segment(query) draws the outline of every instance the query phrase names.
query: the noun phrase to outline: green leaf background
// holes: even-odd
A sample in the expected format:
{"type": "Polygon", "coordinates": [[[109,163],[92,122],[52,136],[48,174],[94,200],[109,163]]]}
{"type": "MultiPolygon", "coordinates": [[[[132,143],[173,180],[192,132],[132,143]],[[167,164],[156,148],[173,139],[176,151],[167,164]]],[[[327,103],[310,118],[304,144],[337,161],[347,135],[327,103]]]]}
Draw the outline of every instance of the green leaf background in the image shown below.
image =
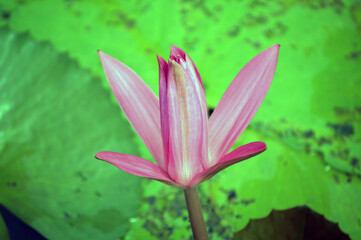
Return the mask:
{"type": "Polygon", "coordinates": [[[105,163],[94,160],[93,156],[97,151],[109,150],[138,155],[151,159],[149,154],[121,114],[107,84],[96,53],[99,49],[121,60],[133,69],[158,93],[158,72],[155,53],[167,58],[172,43],[186,50],[196,63],[204,82],[208,106],[214,108],[225,90],[239,70],[256,54],[271,45],[281,43],[281,50],[275,78],[268,95],[250,126],[243,134],[235,146],[251,141],[259,140],[267,142],[268,150],[261,155],[224,171],[200,187],[208,230],[213,239],[231,239],[234,233],[245,227],[250,219],[266,217],[273,208],[278,210],[305,205],[339,225],[341,229],[353,239],[361,239],[361,172],[360,168],[361,148],[361,4],[357,1],[296,1],[292,0],[262,1],[247,0],[241,1],[139,1],[62,1],[58,0],[14,1],[1,0],[0,5],[1,14],[0,95],[0,202],[46,237],[53,239],[112,239],[116,237],[128,239],[180,239],[191,236],[187,215],[181,190],[126,174],[105,163]]]}

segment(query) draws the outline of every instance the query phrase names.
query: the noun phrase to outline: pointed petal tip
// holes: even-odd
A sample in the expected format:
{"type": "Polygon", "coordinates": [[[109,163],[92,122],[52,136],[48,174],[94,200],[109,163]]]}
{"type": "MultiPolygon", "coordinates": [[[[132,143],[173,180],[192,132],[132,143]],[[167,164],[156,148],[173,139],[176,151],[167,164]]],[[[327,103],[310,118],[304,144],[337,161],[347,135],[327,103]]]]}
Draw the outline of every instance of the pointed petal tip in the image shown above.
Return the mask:
{"type": "Polygon", "coordinates": [[[159,65],[161,62],[163,65],[163,61],[165,64],[166,62],[162,57],[157,54],[156,55],[159,65]]]}
{"type": "Polygon", "coordinates": [[[101,151],[103,152],[97,152],[99,153],[95,154],[95,158],[99,160],[104,160],[104,154],[108,153],[105,151],[101,151]]]}
{"type": "Polygon", "coordinates": [[[264,51],[265,52],[267,52],[278,53],[281,45],[280,44],[277,44],[273,45],[264,51]]]}
{"type": "Polygon", "coordinates": [[[272,54],[278,55],[279,51],[281,45],[280,44],[276,44],[272,46],[267,49],[271,52],[272,52],[272,54]]]}
{"type": "Polygon", "coordinates": [[[97,52],[100,59],[102,59],[103,52],[98,49],[97,52]]]}
{"type": "Polygon", "coordinates": [[[267,147],[266,143],[265,143],[261,141],[257,141],[253,142],[254,144],[255,147],[256,145],[259,149],[264,148],[262,149],[267,149],[267,147]]]}
{"type": "Polygon", "coordinates": [[[102,62],[103,63],[112,63],[119,62],[121,63],[118,59],[100,50],[98,50],[98,55],[102,62]]]}
{"type": "Polygon", "coordinates": [[[100,50],[97,50],[98,54],[99,57],[102,62],[105,60],[115,59],[115,58],[105,53],[100,50]]]}
{"type": "Polygon", "coordinates": [[[219,163],[226,162],[233,159],[242,158],[246,156],[247,156],[245,159],[259,154],[263,152],[267,149],[267,144],[261,141],[256,141],[241,146],[237,148],[231,152],[221,158],[218,162],[219,163]]]}
{"type": "MultiPolygon", "coordinates": [[[[253,58],[256,58],[262,56],[278,56],[279,51],[280,47],[280,44],[276,44],[274,45],[273,45],[267,48],[260,53],[253,58]]],[[[252,58],[251,62],[253,60],[252,58]]]]}
{"type": "Polygon", "coordinates": [[[156,55],[158,62],[159,69],[160,73],[160,80],[165,77],[167,73],[168,65],[166,61],[164,59],[158,55],[156,55]]]}
{"type": "Polygon", "coordinates": [[[175,50],[180,49],[178,47],[173,44],[171,44],[171,49],[170,50],[171,52],[175,50]]]}
{"type": "Polygon", "coordinates": [[[177,57],[177,55],[183,57],[181,58],[185,59],[186,53],[180,48],[172,44],[171,43],[170,56],[171,57],[177,57]]]}

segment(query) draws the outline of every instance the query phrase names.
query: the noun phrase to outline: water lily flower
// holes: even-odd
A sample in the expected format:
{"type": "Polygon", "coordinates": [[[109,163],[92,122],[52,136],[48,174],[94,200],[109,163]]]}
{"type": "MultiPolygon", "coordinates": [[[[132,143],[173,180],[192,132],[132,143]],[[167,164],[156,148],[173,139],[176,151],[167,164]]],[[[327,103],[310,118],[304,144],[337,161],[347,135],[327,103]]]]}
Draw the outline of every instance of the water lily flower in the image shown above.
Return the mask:
{"type": "Polygon", "coordinates": [[[263,51],[246,64],[235,78],[226,91],[209,119],[203,85],[200,75],[194,63],[186,53],[176,46],[172,46],[168,62],[158,56],[159,70],[159,100],[154,93],[138,75],[128,67],[114,58],[100,51],[99,55],[107,78],[114,94],[125,115],[150,152],[157,164],[139,157],[120,153],[104,151],[96,154],[96,158],[104,160],[124,171],[134,175],[154,179],[175,186],[185,188],[191,188],[210,178],[226,167],[259,154],[266,150],[266,144],[262,142],[252,142],[239,147],[228,153],[235,142],[251,121],[263,100],[271,84],[275,71],[278,57],[279,45],[274,45],[263,51]]]}

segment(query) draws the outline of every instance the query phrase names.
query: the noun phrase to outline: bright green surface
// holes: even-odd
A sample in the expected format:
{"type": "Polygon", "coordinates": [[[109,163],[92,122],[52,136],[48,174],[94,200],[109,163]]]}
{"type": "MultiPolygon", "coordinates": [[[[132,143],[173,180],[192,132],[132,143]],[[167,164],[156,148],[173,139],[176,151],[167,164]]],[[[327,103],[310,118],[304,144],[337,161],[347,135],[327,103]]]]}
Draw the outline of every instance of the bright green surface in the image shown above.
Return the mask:
{"type": "MultiPolygon", "coordinates": [[[[242,139],[244,143],[258,139],[264,140],[268,145],[268,150],[256,158],[245,161],[222,172],[208,182],[200,186],[201,196],[204,206],[204,212],[207,225],[213,229],[213,238],[218,239],[228,239],[237,231],[245,227],[250,219],[266,217],[274,209],[285,209],[293,207],[306,205],[333,222],[338,222],[341,229],[355,239],[360,239],[361,235],[359,223],[361,208],[360,202],[361,192],[361,180],[355,176],[348,176],[327,166],[317,155],[310,155],[300,151],[294,150],[281,141],[268,138],[254,130],[247,130],[244,134],[242,139]]],[[[167,236],[160,239],[183,239],[190,234],[187,231],[188,223],[186,217],[188,212],[178,210],[178,206],[186,207],[182,202],[183,196],[181,191],[159,186],[152,182],[147,182],[141,214],[137,220],[143,224],[136,222],[132,224],[131,236],[136,233],[134,240],[143,231],[147,234],[159,228],[175,228],[174,233],[166,232],[167,236]]]]}
{"type": "MultiPolygon", "coordinates": [[[[77,66],[75,68],[86,76],[79,73],[69,81],[78,84],[78,88],[68,84],[61,93],[53,86],[45,95],[37,95],[45,109],[29,105],[19,106],[14,113],[18,122],[30,109],[34,113],[26,115],[30,119],[35,118],[57,105],[48,99],[55,94],[65,99],[70,98],[80,106],[71,106],[67,112],[81,117],[81,121],[76,117],[64,118],[64,110],[56,115],[55,119],[63,119],[68,125],[87,126],[97,130],[85,132],[69,131],[67,141],[73,151],[78,151],[91,156],[82,158],[89,168],[110,172],[124,181],[137,181],[137,178],[122,173],[109,166],[92,162],[92,155],[98,150],[112,150],[126,153],[135,152],[122,144],[130,144],[131,132],[120,120],[114,99],[109,97],[110,92],[96,54],[97,48],[118,58],[136,71],[157,93],[158,83],[158,72],[155,53],[167,58],[171,44],[175,44],[188,52],[197,65],[204,82],[208,105],[215,107],[226,88],[243,65],[262,50],[276,43],[281,43],[280,56],[275,78],[268,95],[248,130],[241,137],[242,142],[261,140],[267,143],[268,149],[263,155],[222,172],[212,181],[202,184],[200,188],[203,198],[208,226],[213,228],[212,239],[227,239],[236,231],[244,227],[250,218],[266,216],[273,208],[282,209],[306,204],[329,219],[340,223],[341,229],[355,239],[361,238],[361,203],[360,168],[361,146],[361,41],[361,4],[356,1],[295,1],[291,0],[265,1],[66,1],[53,0],[17,2],[1,0],[2,17],[0,24],[9,27],[14,33],[27,32],[37,41],[48,41],[57,51],[66,53],[94,76],[102,79],[102,84],[77,66]],[[237,198],[230,203],[225,200],[233,190],[237,198]],[[76,146],[75,142],[83,142],[85,138],[89,143],[76,146]],[[90,95],[86,100],[79,88],[90,95]],[[256,200],[246,205],[251,198],[256,200]],[[87,78],[88,84],[82,85],[87,78]]],[[[126,239],[155,238],[166,239],[171,236],[178,240],[189,232],[182,192],[159,183],[144,180],[142,188],[136,187],[136,194],[143,189],[142,199],[136,198],[142,204],[132,219],[126,239]]],[[[44,155],[41,142],[47,141],[49,146],[59,145],[46,134],[38,135],[25,130],[32,128],[21,125],[24,129],[14,135],[19,142],[5,149],[12,149],[35,137],[38,141],[30,146],[34,156],[44,155]]],[[[62,64],[52,70],[53,84],[63,82],[63,64],[70,62],[62,57],[62,64]]],[[[47,154],[54,156],[67,154],[66,160],[70,162],[79,154],[51,147],[47,154]]],[[[39,66],[28,65],[21,73],[34,81],[39,66]]],[[[62,165],[67,176],[77,171],[82,165],[75,167],[69,164],[62,165]]],[[[24,157],[17,155],[12,160],[4,159],[1,151],[1,166],[18,161],[24,157]]],[[[45,234],[49,226],[38,228],[27,214],[19,215],[45,234]]],[[[1,126],[0,131],[7,139],[14,139],[8,126],[1,126]]],[[[32,63],[38,51],[27,47],[34,53],[23,60],[24,64],[32,63]]],[[[69,189],[68,183],[75,181],[57,182],[55,189],[69,189]]],[[[95,201],[82,194],[85,210],[95,201]]],[[[32,206],[14,202],[19,212],[32,206]]],[[[150,156],[137,138],[143,157],[150,156]]],[[[0,85],[1,92],[0,99],[11,100],[3,91],[4,87],[0,85]]],[[[8,110],[9,106],[0,102],[0,113],[8,110]]],[[[97,182],[97,187],[111,189],[111,185],[97,182]]],[[[48,207],[44,206],[37,215],[47,215],[48,207]]],[[[33,85],[28,85],[27,90],[39,93],[33,85]]],[[[119,224],[120,234],[129,224],[119,224]]],[[[24,169],[36,168],[36,164],[29,163],[24,169]]],[[[7,80],[11,90],[17,86],[7,80]]],[[[100,214],[99,219],[107,219],[107,214],[100,214]]],[[[14,121],[0,116],[0,121],[14,121]]],[[[75,209],[78,205],[69,204],[69,209],[75,209]]],[[[7,46],[3,54],[11,54],[7,46]]],[[[15,164],[13,168],[16,175],[18,170],[15,164]]],[[[46,161],[40,156],[38,162],[46,161]]],[[[41,88],[48,85],[44,81],[41,88]]],[[[74,74],[69,70],[69,77],[74,74]]]]}
{"type": "Polygon", "coordinates": [[[96,152],[107,149],[111,149],[136,154],[135,147],[130,140],[132,136],[127,123],[120,118],[120,112],[117,106],[111,103],[108,93],[102,89],[98,79],[93,78],[87,71],[82,70],[64,54],[56,53],[50,45],[35,42],[26,35],[17,35],[1,29],[0,34],[2,51],[0,55],[0,84],[1,88],[0,103],[0,157],[0,203],[32,226],[49,239],[89,239],[89,235],[96,239],[114,239],[124,234],[130,217],[134,216],[139,202],[140,191],[139,178],[130,176],[109,165],[94,158],[96,152]]]}

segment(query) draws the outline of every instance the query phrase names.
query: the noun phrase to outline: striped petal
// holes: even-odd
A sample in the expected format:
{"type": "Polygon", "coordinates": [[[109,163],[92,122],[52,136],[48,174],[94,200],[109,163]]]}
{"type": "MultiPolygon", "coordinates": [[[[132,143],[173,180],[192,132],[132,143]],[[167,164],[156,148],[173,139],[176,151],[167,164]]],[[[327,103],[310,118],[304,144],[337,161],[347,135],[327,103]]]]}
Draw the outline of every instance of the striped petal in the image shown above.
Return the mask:
{"type": "Polygon", "coordinates": [[[194,78],[194,73],[189,73],[193,70],[187,68],[187,56],[184,60],[181,56],[171,56],[168,68],[169,68],[167,80],[167,105],[169,121],[169,158],[168,173],[175,181],[185,185],[197,174],[204,170],[202,163],[204,158],[208,157],[207,146],[207,112],[203,107],[203,99],[201,95],[204,92],[199,83],[199,80],[194,78]]]}
{"type": "Polygon", "coordinates": [[[237,139],[248,125],[257,111],[263,100],[270,86],[275,72],[279,50],[279,45],[275,45],[260,53],[249,62],[244,67],[235,78],[224,94],[209,120],[209,137],[210,145],[211,165],[215,164],[219,159],[227,153],[237,139]]]}
{"type": "Polygon", "coordinates": [[[118,102],[129,121],[148,149],[159,166],[163,169],[165,169],[161,132],[159,102],[156,96],[153,92],[137,74],[128,67],[114,58],[100,51],[98,52],[106,75],[112,90],[118,102]]]}
{"type": "Polygon", "coordinates": [[[209,179],[218,173],[222,170],[234,164],[252,157],[257,155],[261,153],[266,150],[266,144],[262,142],[254,142],[247,144],[240,147],[231,152],[223,157],[213,166],[209,168],[203,172],[194,177],[190,183],[187,187],[191,187],[209,179]]]}
{"type": "Polygon", "coordinates": [[[200,128],[198,133],[201,139],[200,138],[201,149],[199,149],[199,157],[198,161],[202,161],[201,162],[204,168],[208,168],[209,164],[208,143],[208,113],[206,100],[203,85],[196,67],[190,57],[186,53],[186,74],[189,80],[191,81],[195,91],[196,97],[200,106],[200,113],[196,114],[199,119],[200,128]]]}
{"type": "Polygon", "coordinates": [[[136,156],[124,154],[113,152],[104,151],[96,154],[95,157],[98,159],[106,161],[112,164],[118,168],[124,171],[133,175],[154,179],[174,186],[183,187],[171,180],[168,174],[162,169],[155,164],[145,159],[136,156]]]}

